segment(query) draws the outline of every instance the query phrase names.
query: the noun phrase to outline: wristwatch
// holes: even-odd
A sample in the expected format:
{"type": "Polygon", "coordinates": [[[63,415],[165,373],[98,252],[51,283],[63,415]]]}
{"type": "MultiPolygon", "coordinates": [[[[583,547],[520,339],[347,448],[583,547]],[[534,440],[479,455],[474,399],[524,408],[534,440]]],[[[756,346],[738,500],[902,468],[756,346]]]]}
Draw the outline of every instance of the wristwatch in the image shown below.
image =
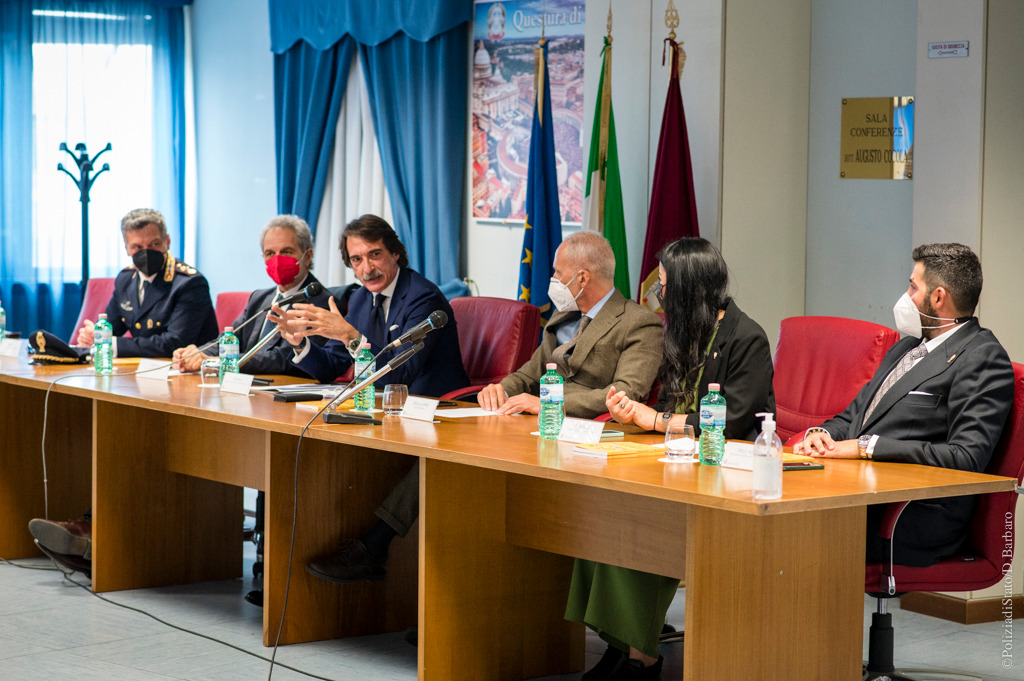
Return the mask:
{"type": "Polygon", "coordinates": [[[859,455],[860,459],[869,459],[871,458],[867,450],[872,438],[872,434],[864,434],[859,437],[857,441],[858,445],[859,455]]]}
{"type": "Polygon", "coordinates": [[[658,418],[662,423],[664,427],[664,431],[667,431],[667,425],[674,415],[670,412],[662,412],[658,414],[658,418]]]}
{"type": "Polygon", "coordinates": [[[362,340],[361,336],[356,336],[348,341],[346,345],[349,352],[354,356],[359,351],[362,340]]]}

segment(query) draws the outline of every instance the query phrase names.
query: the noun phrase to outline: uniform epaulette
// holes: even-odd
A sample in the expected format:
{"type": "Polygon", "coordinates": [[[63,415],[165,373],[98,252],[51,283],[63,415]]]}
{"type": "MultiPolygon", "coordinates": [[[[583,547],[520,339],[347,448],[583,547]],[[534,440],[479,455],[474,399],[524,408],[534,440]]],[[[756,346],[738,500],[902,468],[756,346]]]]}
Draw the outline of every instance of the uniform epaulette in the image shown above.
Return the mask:
{"type": "Polygon", "coordinates": [[[188,276],[196,275],[199,272],[195,268],[187,264],[180,261],[176,261],[175,265],[175,269],[176,273],[181,274],[188,276]]]}

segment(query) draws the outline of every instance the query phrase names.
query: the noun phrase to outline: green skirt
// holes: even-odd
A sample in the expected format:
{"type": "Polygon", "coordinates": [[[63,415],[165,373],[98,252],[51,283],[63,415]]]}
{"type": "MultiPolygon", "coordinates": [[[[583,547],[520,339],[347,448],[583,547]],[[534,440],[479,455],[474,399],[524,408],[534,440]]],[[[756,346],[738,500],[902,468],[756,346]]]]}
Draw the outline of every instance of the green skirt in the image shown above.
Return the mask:
{"type": "Polygon", "coordinates": [[[676,579],[576,558],[567,604],[565,618],[570,621],[583,623],[599,634],[601,638],[613,646],[626,652],[632,647],[654,658],[659,656],[658,642],[668,608],[681,582],[676,579]]]}

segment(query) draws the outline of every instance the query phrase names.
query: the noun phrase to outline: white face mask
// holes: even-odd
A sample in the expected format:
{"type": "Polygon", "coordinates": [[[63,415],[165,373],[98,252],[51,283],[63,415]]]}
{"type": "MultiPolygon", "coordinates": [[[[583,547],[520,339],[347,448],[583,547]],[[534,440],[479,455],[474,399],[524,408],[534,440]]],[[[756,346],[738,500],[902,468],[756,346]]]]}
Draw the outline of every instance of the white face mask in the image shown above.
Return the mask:
{"type": "Polygon", "coordinates": [[[905,292],[894,306],[893,311],[896,327],[900,333],[921,339],[924,328],[935,329],[950,327],[967,320],[969,318],[942,318],[924,314],[918,308],[911,298],[909,294],[905,292]],[[932,319],[951,322],[946,324],[923,327],[921,321],[922,316],[932,319]]]}
{"type": "MultiPolygon", "coordinates": [[[[567,312],[579,310],[576,300],[583,291],[582,285],[579,293],[573,296],[567,284],[561,282],[558,278],[551,277],[548,290],[548,296],[559,312],[567,312]]],[[[570,281],[582,272],[582,269],[570,278],[570,281]]]]}

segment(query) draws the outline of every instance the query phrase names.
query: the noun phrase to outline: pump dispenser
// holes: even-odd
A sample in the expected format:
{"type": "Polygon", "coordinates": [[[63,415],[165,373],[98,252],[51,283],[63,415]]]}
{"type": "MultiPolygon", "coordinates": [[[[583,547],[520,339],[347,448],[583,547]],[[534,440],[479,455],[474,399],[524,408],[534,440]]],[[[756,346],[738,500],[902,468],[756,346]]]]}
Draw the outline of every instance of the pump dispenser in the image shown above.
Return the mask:
{"type": "Polygon", "coordinates": [[[754,443],[753,454],[753,498],[760,500],[768,500],[780,498],[782,494],[782,474],[783,470],[782,451],[782,443],[776,432],[776,426],[773,414],[765,412],[756,414],[764,418],[761,432],[754,443]]]}

